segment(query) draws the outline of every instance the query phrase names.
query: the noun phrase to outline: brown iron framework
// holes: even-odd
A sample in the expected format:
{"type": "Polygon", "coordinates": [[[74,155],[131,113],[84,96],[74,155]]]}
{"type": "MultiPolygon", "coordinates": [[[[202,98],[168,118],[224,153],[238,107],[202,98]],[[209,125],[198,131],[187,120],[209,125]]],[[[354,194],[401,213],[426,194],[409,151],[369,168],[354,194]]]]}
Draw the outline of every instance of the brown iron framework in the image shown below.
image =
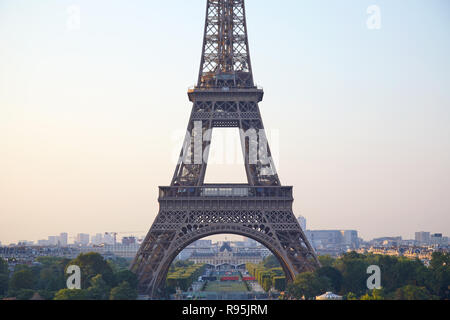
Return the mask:
{"type": "Polygon", "coordinates": [[[159,201],[160,211],[140,249],[130,269],[138,275],[140,292],[154,298],[161,297],[170,265],[179,253],[192,242],[205,237],[218,234],[235,234],[252,238],[267,247],[279,260],[285,272],[288,281],[292,281],[298,273],[319,267],[317,258],[303,231],[294,216],[292,206],[293,202],[292,187],[283,187],[278,177],[267,141],[258,104],[263,98],[263,90],[254,86],[248,43],[244,0],[207,0],[207,10],[201,63],[197,87],[187,92],[193,107],[183,148],[170,187],[160,187],[159,201]],[[204,184],[212,130],[219,127],[239,128],[248,183],[244,185],[219,184],[211,185],[204,184]]]}

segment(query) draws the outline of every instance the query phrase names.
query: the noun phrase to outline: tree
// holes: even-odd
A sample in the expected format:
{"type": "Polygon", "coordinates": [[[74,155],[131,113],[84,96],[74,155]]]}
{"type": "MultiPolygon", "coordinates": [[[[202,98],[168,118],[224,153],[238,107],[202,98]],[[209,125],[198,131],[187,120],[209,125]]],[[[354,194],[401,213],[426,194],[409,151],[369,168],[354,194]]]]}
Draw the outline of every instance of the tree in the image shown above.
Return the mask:
{"type": "Polygon", "coordinates": [[[116,283],[120,284],[121,283],[125,281],[128,282],[133,289],[137,289],[138,284],[138,280],[136,274],[128,270],[122,270],[115,274],[116,279],[116,283]]]}
{"type": "Polygon", "coordinates": [[[101,274],[100,276],[100,274],[91,279],[90,281],[91,285],[87,290],[87,298],[94,300],[108,300],[109,296],[110,288],[103,279],[101,274]]]}
{"type": "Polygon", "coordinates": [[[13,295],[18,291],[22,289],[33,289],[34,283],[34,279],[33,272],[28,268],[21,268],[21,270],[17,271],[15,271],[11,278],[9,285],[9,289],[10,291],[13,295]]]}
{"type": "Polygon", "coordinates": [[[430,268],[434,269],[438,269],[443,266],[450,267],[450,255],[449,253],[435,252],[432,255],[432,259],[430,263],[430,268]]]}
{"type": "Polygon", "coordinates": [[[66,283],[64,275],[63,270],[57,266],[53,265],[54,266],[45,267],[40,271],[38,283],[37,287],[42,290],[49,291],[53,291],[55,292],[65,288],[66,287],[66,283]]]}
{"type": "Polygon", "coordinates": [[[8,275],[4,274],[0,274],[0,296],[5,296],[7,294],[9,285],[8,286],[9,279],[8,275]]]}
{"type": "Polygon", "coordinates": [[[286,277],[284,276],[274,276],[272,282],[273,280],[273,284],[272,285],[274,289],[279,291],[281,292],[286,290],[286,277]]]}
{"type": "Polygon", "coordinates": [[[35,292],[34,290],[28,289],[21,289],[16,292],[16,296],[17,300],[30,300],[33,296],[35,292]]]}
{"type": "Polygon", "coordinates": [[[0,275],[4,275],[9,273],[8,267],[8,263],[2,258],[0,258],[0,275]]]}
{"type": "Polygon", "coordinates": [[[84,290],[62,289],[55,294],[54,300],[87,300],[88,294],[87,290],[84,290]]]}
{"type": "Polygon", "coordinates": [[[174,263],[175,268],[186,268],[193,265],[195,263],[191,261],[179,260],[174,263]]]}
{"type": "Polygon", "coordinates": [[[110,300],[136,300],[138,296],[137,291],[131,287],[129,283],[125,281],[118,286],[112,289],[110,295],[110,300]]]}
{"type": "Polygon", "coordinates": [[[277,268],[281,267],[281,266],[277,258],[273,255],[270,255],[266,257],[263,262],[263,266],[268,269],[277,268]]]}
{"type": "Polygon", "coordinates": [[[345,296],[345,300],[358,300],[358,298],[354,293],[350,292],[345,296]]]}
{"type": "Polygon", "coordinates": [[[262,286],[264,291],[266,292],[270,291],[270,290],[272,287],[272,279],[269,277],[265,277],[263,281],[263,285],[262,286]]]}
{"type": "Polygon", "coordinates": [[[381,269],[383,286],[386,292],[393,292],[399,288],[408,285],[422,285],[418,283],[418,275],[425,267],[423,263],[418,260],[412,260],[402,257],[398,257],[386,256],[381,255],[377,256],[377,260],[374,264],[378,265],[381,269]]]}
{"type": "Polygon", "coordinates": [[[175,271],[176,269],[183,268],[187,268],[190,266],[194,265],[194,262],[186,260],[178,260],[174,262],[173,262],[170,267],[169,269],[169,273],[171,273],[175,271]]]}
{"type": "Polygon", "coordinates": [[[331,267],[335,261],[336,259],[332,257],[329,255],[324,255],[322,256],[318,256],[318,259],[322,267],[331,267]]]}
{"type": "Polygon", "coordinates": [[[66,263],[71,260],[69,260],[64,258],[56,257],[38,257],[37,256],[36,261],[40,263],[46,267],[51,266],[58,265],[65,261],[66,259],[66,263]]]}
{"type": "Polygon", "coordinates": [[[346,254],[335,262],[334,267],[339,270],[342,275],[341,293],[352,292],[359,296],[365,293],[367,289],[367,268],[370,264],[363,260],[365,259],[356,253],[350,253],[346,254]]]}
{"type": "Polygon", "coordinates": [[[398,300],[430,300],[434,298],[428,291],[425,287],[417,287],[412,285],[408,285],[398,289],[395,293],[395,299],[398,300]]]}
{"type": "Polygon", "coordinates": [[[303,296],[307,299],[312,299],[317,296],[326,292],[330,290],[331,284],[329,279],[325,277],[319,277],[316,273],[312,272],[305,272],[297,276],[293,283],[288,286],[288,294],[297,299],[302,299],[303,296]]]}
{"type": "Polygon", "coordinates": [[[316,272],[319,277],[325,277],[329,279],[331,283],[331,286],[334,292],[338,293],[341,289],[343,279],[342,275],[339,270],[330,266],[319,268],[316,272]]]}
{"type": "Polygon", "coordinates": [[[430,263],[430,270],[432,274],[430,278],[429,286],[433,293],[433,294],[437,295],[442,299],[446,300],[450,299],[450,254],[446,253],[436,252],[432,254],[432,259],[430,263]]]}
{"type": "Polygon", "coordinates": [[[88,253],[86,254],[81,254],[75,259],[69,262],[67,266],[74,265],[79,266],[81,270],[81,286],[85,289],[89,287],[90,281],[92,278],[100,274],[107,285],[114,286],[114,275],[111,267],[101,255],[97,253],[88,253]]]}
{"type": "Polygon", "coordinates": [[[41,297],[45,300],[53,300],[55,296],[55,294],[56,292],[49,291],[45,290],[39,290],[38,292],[41,297]]]}
{"type": "Polygon", "coordinates": [[[386,299],[384,293],[382,289],[376,289],[371,292],[372,293],[367,293],[366,295],[362,296],[360,300],[384,300],[386,299]]]}
{"type": "Polygon", "coordinates": [[[108,260],[108,265],[109,263],[115,273],[119,272],[120,270],[127,269],[130,265],[131,262],[130,259],[119,257],[115,257],[114,259],[110,260],[108,260]]]}

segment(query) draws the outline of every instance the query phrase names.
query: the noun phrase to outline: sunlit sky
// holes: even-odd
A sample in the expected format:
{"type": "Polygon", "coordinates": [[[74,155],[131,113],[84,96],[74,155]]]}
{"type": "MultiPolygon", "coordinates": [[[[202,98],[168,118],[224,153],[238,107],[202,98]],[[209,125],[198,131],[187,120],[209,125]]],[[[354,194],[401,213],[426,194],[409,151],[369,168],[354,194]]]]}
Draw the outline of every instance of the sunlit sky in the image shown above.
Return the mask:
{"type": "MultiPolygon", "coordinates": [[[[148,231],[158,211],[157,186],[170,184],[175,166],[172,158],[181,148],[181,137],[186,128],[191,108],[186,93],[198,76],[206,0],[103,0],[0,0],[0,239],[2,243],[43,239],[58,233],[136,232],[148,231]],[[73,5],[80,9],[79,29],[73,26],[69,9],[73,5]]],[[[282,184],[295,186],[295,214],[306,216],[309,229],[356,229],[364,239],[382,236],[413,238],[415,230],[450,234],[450,3],[446,0],[288,0],[282,1],[246,0],[247,16],[255,80],[265,89],[265,100],[260,105],[264,123],[271,139],[282,184]],[[381,11],[381,30],[369,30],[366,24],[369,5],[378,5],[381,11]]],[[[244,182],[244,167],[236,165],[211,165],[207,178],[209,182],[244,182]]],[[[220,136],[238,133],[216,131],[212,151],[220,153],[220,136]]]]}

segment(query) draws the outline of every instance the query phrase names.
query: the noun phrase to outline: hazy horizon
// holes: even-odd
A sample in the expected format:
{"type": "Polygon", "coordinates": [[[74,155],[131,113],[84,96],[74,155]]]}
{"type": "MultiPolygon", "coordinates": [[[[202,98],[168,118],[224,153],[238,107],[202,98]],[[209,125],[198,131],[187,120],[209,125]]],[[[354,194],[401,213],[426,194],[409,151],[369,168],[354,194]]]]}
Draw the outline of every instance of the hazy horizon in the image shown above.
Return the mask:
{"type": "MultiPolygon", "coordinates": [[[[25,240],[46,239],[48,235],[85,233],[147,231],[158,213],[158,186],[169,185],[175,169],[173,157],[179,154],[192,106],[187,97],[187,88],[195,83],[199,69],[206,0],[172,1],[40,0],[0,0],[0,158],[0,241],[4,244],[25,240]],[[79,9],[79,19],[73,19],[79,9]]],[[[450,235],[450,5],[447,0],[411,0],[406,4],[384,0],[285,0],[282,6],[263,0],[246,0],[251,58],[256,82],[264,88],[265,96],[260,108],[282,184],[294,186],[294,214],[306,216],[309,229],[355,229],[365,240],[385,236],[400,236],[410,240],[418,230],[450,235]],[[367,27],[367,8],[377,4],[381,13],[381,29],[372,30],[367,27]]],[[[237,132],[215,130],[211,152],[228,163],[230,153],[234,165],[210,165],[206,176],[209,182],[245,182],[245,176],[236,147],[237,132]]]]}

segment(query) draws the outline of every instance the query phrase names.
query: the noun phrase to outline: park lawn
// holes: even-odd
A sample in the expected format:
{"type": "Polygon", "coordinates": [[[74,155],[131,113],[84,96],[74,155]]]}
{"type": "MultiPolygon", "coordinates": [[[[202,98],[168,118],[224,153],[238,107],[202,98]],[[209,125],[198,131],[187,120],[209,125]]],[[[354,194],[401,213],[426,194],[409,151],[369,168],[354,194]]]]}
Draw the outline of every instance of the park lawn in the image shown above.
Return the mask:
{"type": "Polygon", "coordinates": [[[217,281],[213,282],[209,282],[206,287],[203,291],[208,292],[248,292],[247,288],[243,282],[230,281],[222,282],[217,281]]]}

